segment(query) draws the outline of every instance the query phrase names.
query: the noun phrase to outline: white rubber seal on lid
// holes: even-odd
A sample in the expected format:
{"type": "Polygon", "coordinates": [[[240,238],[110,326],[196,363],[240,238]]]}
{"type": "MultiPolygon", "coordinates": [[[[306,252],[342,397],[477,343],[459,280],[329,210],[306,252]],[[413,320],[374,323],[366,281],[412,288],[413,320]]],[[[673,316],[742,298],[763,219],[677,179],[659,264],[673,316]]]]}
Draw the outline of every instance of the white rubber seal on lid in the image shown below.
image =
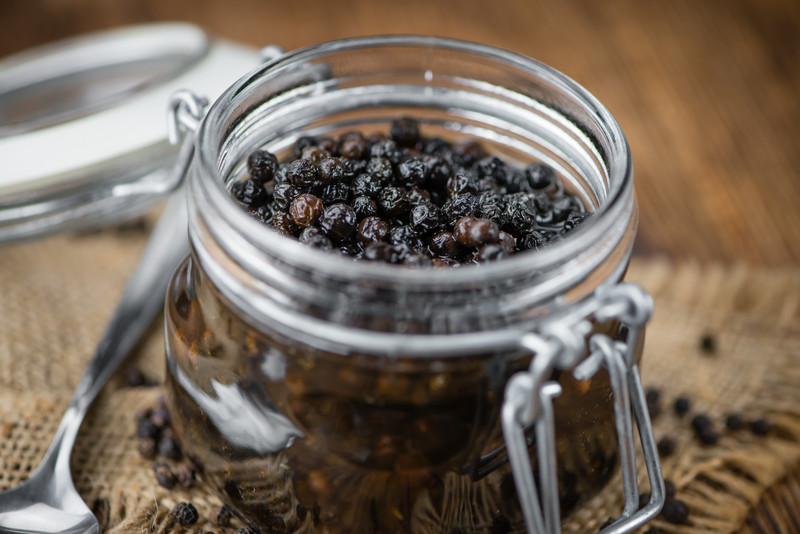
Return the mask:
{"type": "Polygon", "coordinates": [[[121,157],[141,152],[143,159],[147,158],[147,149],[158,146],[162,150],[167,141],[166,111],[170,95],[176,90],[187,88],[214,100],[228,85],[260,63],[257,50],[221,41],[211,41],[203,30],[184,23],[162,23],[113,30],[64,41],[18,54],[0,62],[0,202],[10,197],[33,195],[52,187],[67,188],[87,174],[102,174],[103,166],[121,157]]]}

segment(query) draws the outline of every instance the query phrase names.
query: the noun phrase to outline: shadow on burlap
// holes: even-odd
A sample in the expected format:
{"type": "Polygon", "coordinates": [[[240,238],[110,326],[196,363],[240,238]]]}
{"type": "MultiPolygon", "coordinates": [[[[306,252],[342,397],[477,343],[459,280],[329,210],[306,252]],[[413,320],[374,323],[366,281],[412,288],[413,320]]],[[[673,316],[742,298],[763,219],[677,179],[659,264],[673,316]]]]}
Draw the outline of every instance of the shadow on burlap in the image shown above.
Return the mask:
{"type": "MultiPolygon", "coordinates": [[[[656,437],[671,436],[677,440],[676,452],[663,460],[664,475],[675,483],[677,494],[692,510],[689,524],[678,527],[659,519],[652,523],[667,532],[697,533],[749,531],[764,532],[763,524],[775,524],[774,533],[796,520],[790,508],[800,501],[800,483],[789,475],[800,468],[800,270],[755,270],[742,267],[673,266],[663,261],[635,261],[627,278],[645,286],[656,298],[656,312],[648,331],[642,370],[645,386],[661,388],[664,410],[655,420],[656,437]],[[775,424],[769,437],[757,437],[747,431],[724,432],[717,446],[703,447],[692,436],[689,425],[692,413],[679,419],[666,405],[680,394],[693,399],[692,412],[705,412],[722,428],[726,413],[739,412],[747,418],[766,416],[775,424]],[[698,340],[707,331],[715,336],[718,350],[712,355],[699,350],[698,340]],[[773,521],[762,521],[764,508],[773,521]]],[[[106,231],[94,234],[60,237],[0,249],[0,486],[3,490],[24,480],[43,456],[73,389],[143,247],[145,231],[106,231]]],[[[134,413],[155,404],[161,387],[125,387],[119,372],[104,390],[85,423],[74,452],[72,465],[76,486],[98,516],[105,531],[113,533],[184,532],[183,527],[173,526],[168,511],[179,501],[193,501],[200,513],[200,520],[192,529],[232,532],[243,525],[235,520],[228,528],[211,527],[207,519],[210,508],[221,503],[201,486],[167,491],[154,482],[151,460],[142,459],[137,452],[134,413]]],[[[565,521],[565,532],[593,532],[622,509],[621,491],[604,491],[565,521]]],[[[137,366],[152,380],[163,381],[163,335],[158,323],[124,366],[137,366]]],[[[621,489],[618,475],[612,483],[621,489]]]]}

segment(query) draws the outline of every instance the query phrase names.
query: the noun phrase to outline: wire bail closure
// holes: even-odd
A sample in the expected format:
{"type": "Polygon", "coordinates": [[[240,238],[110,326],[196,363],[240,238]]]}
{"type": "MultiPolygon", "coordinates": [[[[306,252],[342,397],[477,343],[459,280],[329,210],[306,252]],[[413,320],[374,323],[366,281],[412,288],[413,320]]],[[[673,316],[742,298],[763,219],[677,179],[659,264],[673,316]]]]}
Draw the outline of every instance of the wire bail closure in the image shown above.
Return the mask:
{"type": "Polygon", "coordinates": [[[664,484],[655,440],[635,355],[645,325],[652,314],[653,302],[649,294],[636,284],[622,283],[595,293],[593,315],[598,321],[617,320],[629,329],[625,341],[614,341],[604,334],[594,334],[589,339],[590,355],[581,362],[586,337],[591,331],[591,324],[584,318],[570,324],[563,320],[546,325],[540,332],[527,334],[520,339],[520,345],[534,353],[529,369],[512,376],[506,387],[501,420],[510,465],[529,534],[557,534],[561,532],[560,507],[556,464],[555,425],[552,400],[561,393],[561,385],[548,379],[554,369],[571,370],[577,380],[587,380],[604,367],[608,372],[613,393],[616,430],[618,437],[625,503],[621,515],[610,525],[601,530],[600,534],[622,534],[639,528],[657,515],[663,506],[665,498],[664,484]],[[634,441],[633,418],[636,422],[651,490],[651,498],[647,505],[639,509],[636,453],[634,441]],[[532,424],[535,432],[539,478],[538,491],[533,472],[525,432],[532,424]]]}

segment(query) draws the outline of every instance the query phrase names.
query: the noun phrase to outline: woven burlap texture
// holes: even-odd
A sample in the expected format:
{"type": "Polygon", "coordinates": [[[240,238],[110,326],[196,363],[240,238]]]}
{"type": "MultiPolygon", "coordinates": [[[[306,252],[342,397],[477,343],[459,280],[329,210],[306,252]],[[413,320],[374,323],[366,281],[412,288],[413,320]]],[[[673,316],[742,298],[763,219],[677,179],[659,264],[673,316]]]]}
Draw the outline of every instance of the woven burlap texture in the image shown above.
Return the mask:
{"type": "MultiPolygon", "coordinates": [[[[767,490],[800,464],[800,270],[759,270],[742,267],[674,266],[666,262],[637,260],[632,263],[628,278],[645,286],[655,297],[656,312],[649,328],[642,371],[646,386],[660,387],[665,404],[683,393],[693,399],[693,411],[707,412],[720,427],[726,413],[736,411],[747,417],[768,416],[776,426],[770,437],[758,438],[747,431],[723,433],[718,446],[702,447],[692,438],[688,422],[692,414],[679,418],[666,409],[655,421],[656,438],[668,435],[677,438],[677,452],[662,461],[665,475],[675,483],[679,497],[692,507],[690,524],[678,527],[656,519],[655,524],[668,532],[732,532],[738,530],[767,490]],[[704,354],[697,342],[706,331],[715,335],[718,347],[714,354],[704,354]]],[[[36,467],[49,444],[64,409],[145,242],[145,228],[52,238],[0,248],[0,490],[19,484],[36,467]]],[[[208,525],[208,511],[221,503],[202,486],[168,491],[155,484],[151,460],[141,459],[136,448],[134,413],[155,404],[161,386],[126,387],[119,372],[104,390],[82,428],[71,463],[77,488],[98,516],[106,533],[183,532],[183,527],[173,526],[168,513],[177,501],[189,500],[196,505],[202,518],[192,529],[226,532],[242,526],[236,520],[226,530],[208,525]]],[[[621,510],[621,491],[604,491],[566,521],[565,532],[593,532],[621,510]]],[[[163,381],[163,335],[157,324],[122,369],[137,366],[152,380],[163,381]]]]}

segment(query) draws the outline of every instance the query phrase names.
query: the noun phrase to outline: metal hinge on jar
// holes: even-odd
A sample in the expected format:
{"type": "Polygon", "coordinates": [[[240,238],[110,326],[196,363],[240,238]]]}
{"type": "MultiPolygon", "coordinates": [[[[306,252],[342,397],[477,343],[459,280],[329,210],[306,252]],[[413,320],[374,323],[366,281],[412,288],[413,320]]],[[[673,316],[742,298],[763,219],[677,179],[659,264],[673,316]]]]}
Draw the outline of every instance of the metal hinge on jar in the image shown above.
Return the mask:
{"type": "Polygon", "coordinates": [[[603,368],[608,371],[612,388],[625,502],[621,515],[611,524],[601,530],[601,534],[619,534],[639,528],[659,513],[665,501],[664,485],[656,444],[635,356],[635,351],[644,327],[652,313],[652,298],[638,285],[623,283],[605,290],[596,295],[594,318],[600,321],[616,320],[628,328],[626,341],[615,341],[603,334],[594,334],[589,339],[590,355],[579,363],[590,326],[586,318],[569,325],[562,321],[547,326],[538,333],[525,335],[520,341],[521,345],[535,354],[528,370],[512,376],[506,387],[501,419],[509,460],[527,528],[529,534],[555,534],[561,532],[559,495],[556,468],[555,428],[553,412],[553,400],[561,391],[559,384],[548,379],[554,369],[571,370],[577,379],[586,380],[603,368]],[[639,510],[636,452],[634,441],[633,417],[636,421],[652,497],[647,505],[639,510]],[[533,473],[525,430],[534,427],[539,474],[538,488],[533,473]]]}

